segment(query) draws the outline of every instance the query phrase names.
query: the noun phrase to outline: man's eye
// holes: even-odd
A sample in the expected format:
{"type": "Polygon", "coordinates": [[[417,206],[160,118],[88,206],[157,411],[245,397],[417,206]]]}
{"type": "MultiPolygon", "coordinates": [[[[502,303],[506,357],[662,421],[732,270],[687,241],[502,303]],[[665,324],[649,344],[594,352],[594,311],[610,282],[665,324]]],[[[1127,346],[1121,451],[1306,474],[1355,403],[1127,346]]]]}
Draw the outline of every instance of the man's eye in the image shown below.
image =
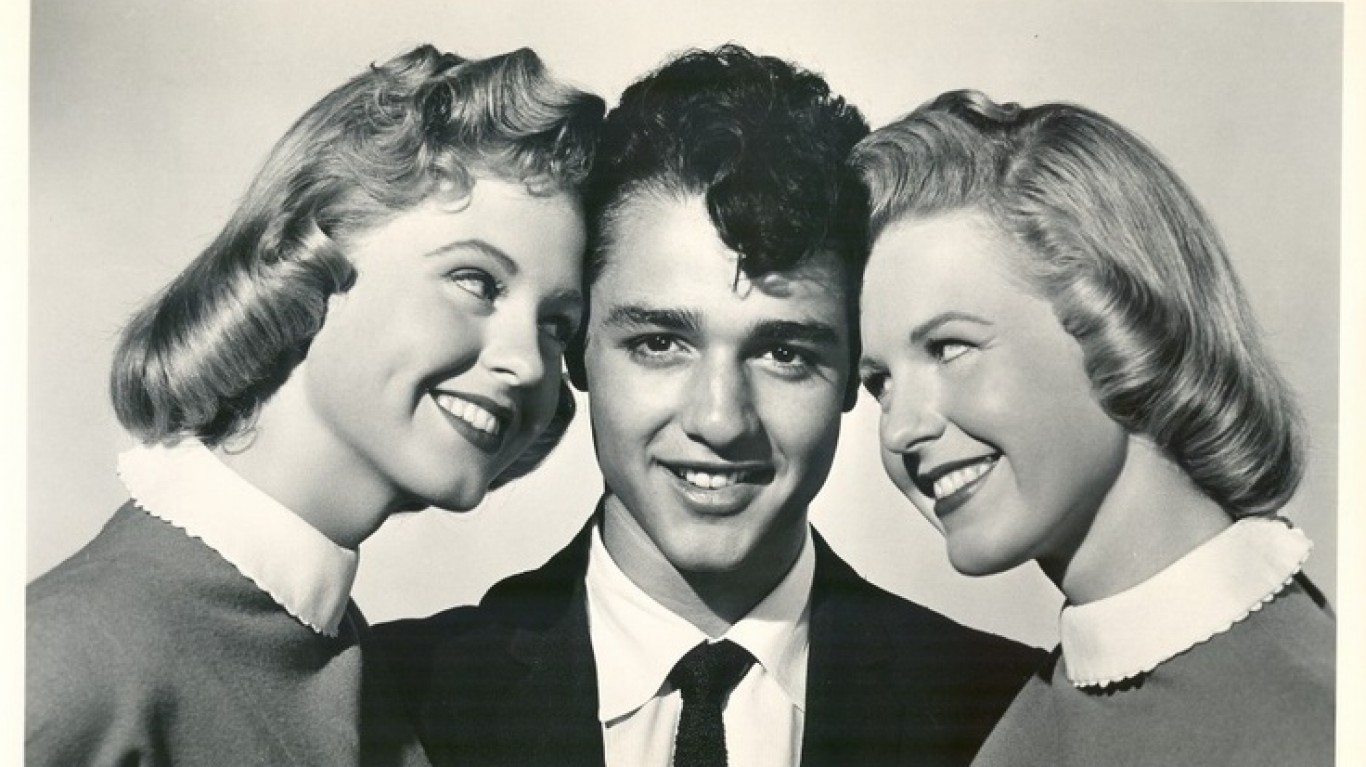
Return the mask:
{"type": "Polygon", "coordinates": [[[622,346],[632,357],[642,362],[653,364],[671,361],[684,350],[681,340],[672,335],[660,333],[652,333],[629,338],[624,340],[622,346]]]}
{"type": "Polygon", "coordinates": [[[635,349],[649,353],[664,353],[669,351],[673,348],[675,343],[673,339],[668,336],[660,334],[653,334],[643,337],[635,342],[635,349]]]}
{"type": "Polygon", "coordinates": [[[467,268],[457,270],[448,274],[448,279],[459,287],[483,301],[492,301],[500,294],[500,285],[492,276],[482,270],[467,268]]]}
{"type": "Polygon", "coordinates": [[[779,364],[787,366],[802,365],[807,365],[811,363],[806,354],[798,350],[788,346],[775,346],[764,355],[779,364]]]}

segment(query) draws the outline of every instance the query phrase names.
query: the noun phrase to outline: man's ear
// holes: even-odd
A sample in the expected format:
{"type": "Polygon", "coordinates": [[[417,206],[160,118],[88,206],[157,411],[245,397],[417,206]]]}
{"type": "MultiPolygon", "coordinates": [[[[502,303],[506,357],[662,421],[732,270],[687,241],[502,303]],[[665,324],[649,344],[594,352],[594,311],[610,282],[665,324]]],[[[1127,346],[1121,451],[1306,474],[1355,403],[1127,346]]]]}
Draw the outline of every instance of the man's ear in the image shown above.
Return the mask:
{"type": "Polygon", "coordinates": [[[575,388],[584,392],[588,391],[584,357],[586,349],[586,322],[585,327],[580,329],[569,342],[566,348],[564,357],[569,379],[575,388]]]}
{"type": "Polygon", "coordinates": [[[848,413],[856,406],[861,388],[861,381],[858,375],[851,374],[846,385],[846,390],[843,403],[843,412],[848,413]]]}
{"type": "Polygon", "coordinates": [[[862,381],[859,373],[859,364],[862,353],[861,339],[858,334],[859,325],[857,312],[853,312],[850,328],[853,328],[849,352],[849,372],[843,404],[843,412],[848,413],[856,406],[862,385],[862,381]]]}

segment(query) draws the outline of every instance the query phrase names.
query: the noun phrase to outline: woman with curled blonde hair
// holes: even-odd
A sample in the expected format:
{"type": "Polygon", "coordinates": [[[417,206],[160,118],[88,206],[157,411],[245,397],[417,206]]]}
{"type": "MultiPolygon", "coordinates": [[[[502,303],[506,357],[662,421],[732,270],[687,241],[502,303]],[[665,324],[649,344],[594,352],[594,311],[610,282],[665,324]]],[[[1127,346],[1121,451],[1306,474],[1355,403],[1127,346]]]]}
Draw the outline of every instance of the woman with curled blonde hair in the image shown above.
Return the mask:
{"type": "Polygon", "coordinates": [[[1236,275],[1216,232],[1187,188],[1150,147],[1110,119],[1076,105],[1003,106],[974,91],[948,92],[862,141],[851,159],[870,190],[872,255],[864,280],[862,378],[880,404],[884,466],[896,485],[945,536],[952,565],[966,574],[996,573],[1033,560],[1065,595],[1059,651],[1023,690],[977,758],[979,764],[1318,764],[1332,761],[1334,619],[1323,598],[1301,571],[1310,541],[1275,513],[1291,498],[1302,473],[1303,431],[1293,397],[1266,351],[1236,275]]]}
{"type": "Polygon", "coordinates": [[[530,471],[558,441],[573,414],[573,399],[561,377],[563,349],[580,324],[584,228],[578,193],[591,162],[604,102],[552,79],[529,49],[475,61],[422,46],[362,73],[315,104],[277,144],[219,237],[129,321],[115,354],[111,385],[116,413],[140,444],[119,457],[119,472],[131,496],[92,543],[28,587],[27,764],[330,764],[425,763],[412,742],[362,756],[361,640],[367,627],[349,596],[359,545],[393,513],[426,507],[469,510],[494,486],[530,471]]]}

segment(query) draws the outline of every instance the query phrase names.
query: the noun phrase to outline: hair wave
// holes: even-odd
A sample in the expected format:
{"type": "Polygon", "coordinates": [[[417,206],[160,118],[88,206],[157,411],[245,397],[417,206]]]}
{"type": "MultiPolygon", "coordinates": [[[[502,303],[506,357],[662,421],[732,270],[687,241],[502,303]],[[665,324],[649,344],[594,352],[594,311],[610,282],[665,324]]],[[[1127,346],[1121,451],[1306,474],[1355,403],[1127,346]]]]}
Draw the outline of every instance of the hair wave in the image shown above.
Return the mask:
{"type": "MultiPolygon", "coordinates": [[[[592,163],[604,103],[553,78],[530,49],[474,61],[425,45],[371,68],[325,96],[294,124],[273,149],[217,239],[127,322],[113,357],[110,387],[119,422],[143,442],[166,442],[193,435],[212,445],[243,431],[304,355],[323,322],[329,295],[348,289],[356,275],[345,254],[348,239],[436,196],[464,197],[480,176],[522,183],[533,193],[580,192],[592,163]]],[[[558,440],[573,413],[572,394],[565,389],[550,444],[558,440]]]]}
{"type": "Polygon", "coordinates": [[[998,104],[976,91],[954,91],[942,95],[862,141],[849,160],[870,190],[872,237],[903,218],[931,216],[965,208],[980,209],[1027,249],[1025,272],[1052,304],[1063,326],[1083,347],[1087,372],[1103,408],[1127,430],[1151,437],[1205,493],[1234,516],[1272,513],[1291,498],[1303,473],[1304,429],[1292,392],[1275,367],[1217,231],[1186,186],[1151,147],[1112,120],[1077,105],[1056,103],[1025,109],[1015,104],[998,104]]]}
{"type": "MultiPolygon", "coordinates": [[[[586,190],[590,243],[584,278],[591,284],[604,267],[623,208],[641,194],[700,195],[721,241],[740,256],[739,270],[751,278],[796,268],[809,257],[833,257],[841,268],[851,323],[857,323],[857,290],[866,256],[867,202],[865,192],[845,162],[850,150],[870,130],[859,110],[831,91],[822,76],[775,57],[758,55],[732,43],[713,50],[687,50],[628,87],[605,120],[599,154],[586,190]]],[[[572,376],[582,386],[582,334],[566,354],[572,376]]],[[[858,355],[856,339],[850,339],[855,361],[858,355]]]]}

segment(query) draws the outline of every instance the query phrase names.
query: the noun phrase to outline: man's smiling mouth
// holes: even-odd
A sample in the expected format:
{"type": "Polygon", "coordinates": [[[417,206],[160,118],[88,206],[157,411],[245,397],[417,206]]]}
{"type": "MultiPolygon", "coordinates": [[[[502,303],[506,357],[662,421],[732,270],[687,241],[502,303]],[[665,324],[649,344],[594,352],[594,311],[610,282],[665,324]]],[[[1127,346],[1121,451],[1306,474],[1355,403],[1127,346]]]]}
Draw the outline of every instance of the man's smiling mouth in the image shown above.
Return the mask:
{"type": "Polygon", "coordinates": [[[769,468],[756,468],[728,470],[716,468],[698,468],[666,464],[666,468],[677,477],[692,486],[702,490],[721,490],[743,484],[762,484],[771,480],[773,473],[769,468]]]}

